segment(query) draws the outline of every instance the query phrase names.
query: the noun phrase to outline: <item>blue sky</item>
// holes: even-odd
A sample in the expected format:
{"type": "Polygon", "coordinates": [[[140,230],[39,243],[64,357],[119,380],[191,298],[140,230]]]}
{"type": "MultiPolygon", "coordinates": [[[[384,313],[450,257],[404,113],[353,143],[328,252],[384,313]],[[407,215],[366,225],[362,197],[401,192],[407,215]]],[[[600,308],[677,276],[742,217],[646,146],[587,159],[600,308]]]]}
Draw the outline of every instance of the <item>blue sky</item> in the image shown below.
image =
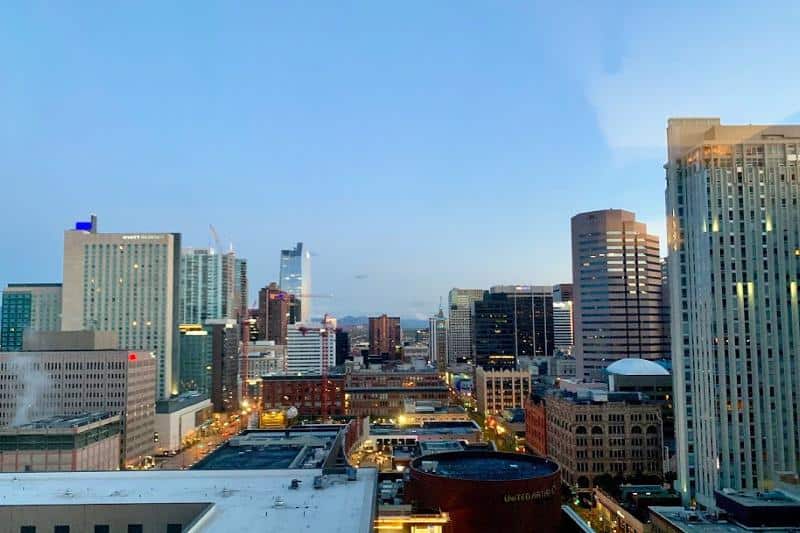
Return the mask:
{"type": "Polygon", "coordinates": [[[720,116],[725,124],[800,121],[800,62],[794,50],[800,7],[797,2],[771,2],[768,9],[754,2],[591,3],[539,2],[260,2],[107,3],[9,2],[0,3],[0,180],[2,187],[0,282],[61,281],[62,230],[95,211],[104,231],[181,231],[186,245],[207,246],[209,223],[249,261],[253,287],[277,278],[279,250],[301,239],[314,251],[314,292],[334,294],[314,306],[340,314],[386,312],[411,317],[432,313],[451,286],[480,287],[503,283],[548,284],[570,280],[569,218],[579,211],[612,207],[630,209],[662,235],[664,131],[668,116],[720,116]]]}

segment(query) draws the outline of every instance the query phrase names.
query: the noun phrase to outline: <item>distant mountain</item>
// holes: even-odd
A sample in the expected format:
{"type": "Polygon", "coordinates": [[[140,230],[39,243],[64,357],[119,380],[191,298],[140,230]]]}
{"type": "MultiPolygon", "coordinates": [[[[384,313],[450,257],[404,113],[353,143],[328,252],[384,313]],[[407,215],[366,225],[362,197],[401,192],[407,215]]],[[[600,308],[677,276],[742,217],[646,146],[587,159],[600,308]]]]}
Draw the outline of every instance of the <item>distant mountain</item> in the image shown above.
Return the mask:
{"type": "MultiPolygon", "coordinates": [[[[337,322],[340,327],[367,326],[369,322],[369,316],[351,316],[349,315],[338,319],[337,322]]],[[[401,329],[422,329],[428,327],[428,321],[412,318],[405,318],[401,317],[401,329]]]]}

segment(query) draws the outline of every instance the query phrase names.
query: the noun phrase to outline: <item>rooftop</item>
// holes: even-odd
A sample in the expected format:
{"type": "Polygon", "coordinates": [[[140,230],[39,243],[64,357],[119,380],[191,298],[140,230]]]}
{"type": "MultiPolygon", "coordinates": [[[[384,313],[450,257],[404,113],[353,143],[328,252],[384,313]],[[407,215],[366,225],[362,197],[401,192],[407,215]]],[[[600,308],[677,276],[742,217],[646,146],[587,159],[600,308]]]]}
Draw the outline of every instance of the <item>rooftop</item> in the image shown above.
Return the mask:
{"type": "Polygon", "coordinates": [[[613,363],[606,368],[606,372],[610,374],[646,376],[668,376],[669,372],[662,366],[657,363],[645,359],[635,358],[624,358],[613,363]]]}
{"type": "MultiPolygon", "coordinates": [[[[650,506],[649,509],[651,517],[657,517],[669,523],[675,530],[686,533],[742,533],[756,531],[768,531],[763,529],[753,529],[742,526],[726,519],[721,519],[711,514],[690,510],[680,506],[650,506]]],[[[771,533],[783,533],[796,532],[798,527],[774,528],[767,529],[771,533]]]]}
{"type": "Polygon", "coordinates": [[[356,481],[347,481],[345,476],[328,476],[321,490],[313,488],[320,470],[278,470],[200,471],[194,470],[172,471],[159,470],[141,471],[0,474],[0,514],[5,506],[57,505],[61,506],[145,504],[171,504],[164,512],[177,504],[204,504],[191,523],[184,528],[184,533],[225,533],[255,530],[273,533],[296,533],[300,531],[350,532],[371,533],[377,478],[375,469],[363,468],[358,470],[356,481]],[[299,480],[298,489],[288,489],[294,479],[299,480]]]}
{"type": "Polygon", "coordinates": [[[448,452],[423,456],[413,461],[411,467],[444,477],[467,480],[500,481],[528,479],[550,475],[558,471],[558,465],[548,460],[529,455],[498,452],[448,452]]]}
{"type": "Polygon", "coordinates": [[[441,421],[425,422],[421,425],[405,426],[400,426],[389,424],[375,424],[370,426],[370,435],[378,436],[405,435],[430,435],[453,434],[471,434],[481,429],[472,419],[468,421],[441,421]]]}
{"type": "Polygon", "coordinates": [[[156,413],[161,414],[171,413],[209,400],[208,396],[196,391],[188,391],[165,400],[160,400],[156,402],[156,413]]]}
{"type": "Polygon", "coordinates": [[[11,427],[1,428],[0,432],[5,431],[12,431],[17,432],[28,429],[70,429],[88,425],[105,420],[113,421],[119,420],[119,416],[111,412],[94,412],[74,415],[65,415],[53,416],[32,421],[31,422],[11,427]]]}
{"type": "Polygon", "coordinates": [[[280,430],[261,430],[251,431],[233,438],[227,443],[198,462],[192,469],[199,470],[268,470],[296,468],[307,469],[315,469],[322,468],[334,448],[341,426],[323,427],[319,429],[295,429],[286,431],[280,430]]]}

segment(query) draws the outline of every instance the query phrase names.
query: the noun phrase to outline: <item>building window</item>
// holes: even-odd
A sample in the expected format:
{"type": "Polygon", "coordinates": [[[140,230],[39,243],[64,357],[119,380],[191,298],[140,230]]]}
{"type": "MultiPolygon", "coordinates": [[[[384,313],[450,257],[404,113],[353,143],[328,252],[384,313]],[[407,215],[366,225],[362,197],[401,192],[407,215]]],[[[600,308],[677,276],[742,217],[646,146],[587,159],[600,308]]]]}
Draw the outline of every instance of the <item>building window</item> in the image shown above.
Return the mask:
{"type": "Polygon", "coordinates": [[[110,526],[108,525],[95,525],[94,528],[94,533],[110,533],[110,526]]]}
{"type": "Polygon", "coordinates": [[[20,533],[36,533],[36,526],[27,525],[25,526],[21,526],[20,529],[20,533]]]}
{"type": "Polygon", "coordinates": [[[143,533],[143,528],[142,524],[129,524],[127,527],[127,532],[130,533],[143,533]]]}
{"type": "Polygon", "coordinates": [[[168,524],[167,527],[167,533],[182,533],[182,524],[176,524],[172,523],[174,524],[168,524]]]}
{"type": "Polygon", "coordinates": [[[67,525],[57,525],[55,526],[54,527],[54,533],[69,533],[71,528],[67,525]]]}

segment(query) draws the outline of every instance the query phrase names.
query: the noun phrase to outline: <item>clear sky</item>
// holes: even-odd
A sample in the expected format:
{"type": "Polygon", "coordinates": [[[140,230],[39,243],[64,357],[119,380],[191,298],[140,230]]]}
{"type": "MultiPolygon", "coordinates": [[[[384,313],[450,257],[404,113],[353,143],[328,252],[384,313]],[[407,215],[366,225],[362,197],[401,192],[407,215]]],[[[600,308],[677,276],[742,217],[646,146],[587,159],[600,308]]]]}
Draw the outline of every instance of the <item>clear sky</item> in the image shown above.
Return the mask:
{"type": "Polygon", "coordinates": [[[551,284],[570,280],[569,218],[577,212],[612,207],[630,209],[663,236],[664,130],[668,116],[720,116],[724,123],[800,122],[800,59],[796,47],[800,2],[661,2],[661,8],[650,2],[454,2],[337,2],[1,2],[0,11],[0,283],[61,281],[62,230],[95,211],[102,231],[181,231],[185,245],[208,246],[210,224],[249,261],[253,288],[277,278],[280,250],[302,240],[314,251],[313,291],[335,296],[315,303],[315,311],[329,310],[341,315],[383,312],[419,318],[434,312],[451,287],[483,287],[503,283],[551,284]]]}

